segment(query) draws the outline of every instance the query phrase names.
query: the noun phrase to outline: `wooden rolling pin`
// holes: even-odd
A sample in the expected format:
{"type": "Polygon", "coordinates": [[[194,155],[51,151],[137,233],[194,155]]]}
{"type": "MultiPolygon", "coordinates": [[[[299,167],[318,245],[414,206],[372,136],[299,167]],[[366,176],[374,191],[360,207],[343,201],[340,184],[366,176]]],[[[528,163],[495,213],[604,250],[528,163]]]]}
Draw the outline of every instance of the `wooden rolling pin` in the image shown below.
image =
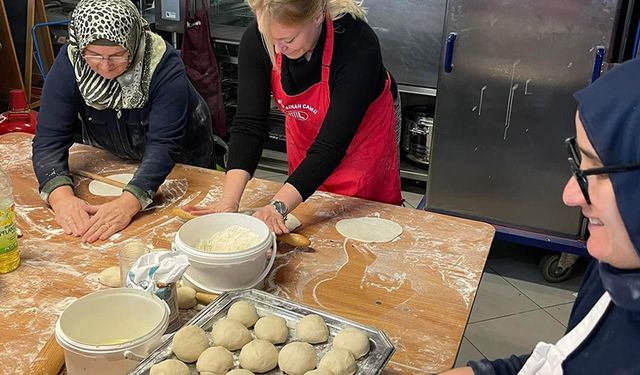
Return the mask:
{"type": "MultiPolygon", "coordinates": [[[[301,234],[297,233],[287,233],[285,234],[277,235],[277,240],[279,241],[295,247],[308,247],[311,243],[309,239],[305,236],[301,234]]],[[[196,217],[180,208],[175,208],[171,211],[174,215],[183,219],[188,220],[192,219],[196,217]]]]}
{"type": "Polygon", "coordinates": [[[64,364],[64,354],[63,350],[57,342],[53,333],[41,351],[38,354],[35,360],[31,365],[28,374],[46,375],[57,375],[64,364]]]}
{"type": "Polygon", "coordinates": [[[77,175],[98,181],[116,187],[124,189],[127,185],[118,181],[89,172],[82,170],[76,170],[72,172],[72,173],[77,175]]]}

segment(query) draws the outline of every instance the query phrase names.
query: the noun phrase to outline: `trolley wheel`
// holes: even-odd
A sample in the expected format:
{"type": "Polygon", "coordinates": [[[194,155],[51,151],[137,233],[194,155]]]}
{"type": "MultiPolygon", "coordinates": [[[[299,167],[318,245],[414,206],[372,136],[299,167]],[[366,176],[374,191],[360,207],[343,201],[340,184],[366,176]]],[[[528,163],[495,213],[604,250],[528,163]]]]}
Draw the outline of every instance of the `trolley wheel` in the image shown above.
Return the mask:
{"type": "Polygon", "coordinates": [[[539,267],[542,275],[544,279],[548,282],[552,283],[556,283],[568,280],[571,276],[575,263],[569,267],[565,269],[558,269],[558,264],[561,256],[560,252],[555,254],[552,254],[543,256],[539,263],[539,267]]]}

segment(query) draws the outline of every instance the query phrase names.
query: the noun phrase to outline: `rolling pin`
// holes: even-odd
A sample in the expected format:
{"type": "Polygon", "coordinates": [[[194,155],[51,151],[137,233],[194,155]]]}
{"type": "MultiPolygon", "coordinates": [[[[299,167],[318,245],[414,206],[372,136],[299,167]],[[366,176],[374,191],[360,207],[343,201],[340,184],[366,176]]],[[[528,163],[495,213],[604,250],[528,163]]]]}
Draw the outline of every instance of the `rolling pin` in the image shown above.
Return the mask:
{"type": "Polygon", "coordinates": [[[76,170],[71,173],[84,177],[101,182],[116,187],[124,189],[127,185],[118,181],[89,172],[82,170],[76,170]]]}
{"type": "Polygon", "coordinates": [[[39,353],[34,361],[31,365],[28,374],[48,375],[57,375],[64,364],[64,354],[63,350],[57,342],[55,338],[55,334],[52,334],[48,341],[39,353]]]}
{"type": "MultiPolygon", "coordinates": [[[[277,235],[277,240],[279,241],[295,247],[308,247],[311,243],[309,239],[305,236],[301,234],[297,233],[287,233],[283,234],[277,235]]],[[[187,212],[180,208],[175,208],[171,211],[174,215],[183,219],[188,220],[192,219],[197,216],[195,216],[187,212]]]]}

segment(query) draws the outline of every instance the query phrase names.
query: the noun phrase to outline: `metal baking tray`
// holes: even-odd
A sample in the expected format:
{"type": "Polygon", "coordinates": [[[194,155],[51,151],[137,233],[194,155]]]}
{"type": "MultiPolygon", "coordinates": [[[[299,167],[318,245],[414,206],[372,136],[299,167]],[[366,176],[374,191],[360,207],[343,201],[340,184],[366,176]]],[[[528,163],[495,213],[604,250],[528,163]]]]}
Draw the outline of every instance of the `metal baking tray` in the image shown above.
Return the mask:
{"type": "MultiPolygon", "coordinates": [[[[311,314],[316,314],[323,317],[329,329],[330,335],[329,340],[325,343],[313,345],[320,359],[332,346],[333,338],[341,330],[348,327],[354,327],[362,330],[369,336],[371,349],[369,353],[356,361],[357,365],[356,374],[368,375],[380,373],[396,349],[384,332],[378,329],[360,324],[324,311],[319,310],[299,303],[284,299],[256,289],[226,292],[192,318],[186,325],[196,325],[203,328],[209,335],[214,324],[220,319],[226,317],[227,311],[233,303],[243,300],[252,303],[256,308],[259,316],[276,315],[286,319],[290,332],[288,340],[283,344],[276,345],[278,351],[287,343],[294,341],[292,335],[295,327],[302,317],[311,314]]],[[[153,365],[166,359],[175,358],[172,352],[172,346],[173,334],[171,334],[163,344],[153,352],[135,368],[127,374],[132,375],[147,375],[153,365]]],[[[239,364],[238,357],[240,350],[233,352],[235,369],[239,364]]],[[[276,368],[264,374],[284,374],[277,366],[276,368]]],[[[188,364],[192,374],[197,375],[195,363],[188,364]]],[[[251,333],[255,336],[252,328],[251,333]]]]}

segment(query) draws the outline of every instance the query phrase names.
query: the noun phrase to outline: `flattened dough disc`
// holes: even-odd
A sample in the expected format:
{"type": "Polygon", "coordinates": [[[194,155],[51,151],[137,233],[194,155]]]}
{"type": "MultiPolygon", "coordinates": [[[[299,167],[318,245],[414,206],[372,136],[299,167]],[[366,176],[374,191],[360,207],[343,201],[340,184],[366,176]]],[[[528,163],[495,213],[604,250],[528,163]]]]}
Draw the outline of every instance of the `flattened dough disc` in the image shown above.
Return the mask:
{"type": "MultiPolygon", "coordinates": [[[[92,180],[89,185],[89,192],[94,195],[101,196],[120,196],[122,193],[122,189],[114,186],[110,185],[94,180],[92,180]]],[[[127,173],[123,174],[118,174],[107,176],[106,177],[113,180],[126,184],[133,178],[133,174],[127,173]]]]}
{"type": "Polygon", "coordinates": [[[362,242],[376,242],[378,243],[389,242],[402,234],[403,228],[395,222],[389,220],[373,217],[359,217],[361,218],[344,219],[337,222],[335,227],[337,231],[346,238],[362,242]]]}

